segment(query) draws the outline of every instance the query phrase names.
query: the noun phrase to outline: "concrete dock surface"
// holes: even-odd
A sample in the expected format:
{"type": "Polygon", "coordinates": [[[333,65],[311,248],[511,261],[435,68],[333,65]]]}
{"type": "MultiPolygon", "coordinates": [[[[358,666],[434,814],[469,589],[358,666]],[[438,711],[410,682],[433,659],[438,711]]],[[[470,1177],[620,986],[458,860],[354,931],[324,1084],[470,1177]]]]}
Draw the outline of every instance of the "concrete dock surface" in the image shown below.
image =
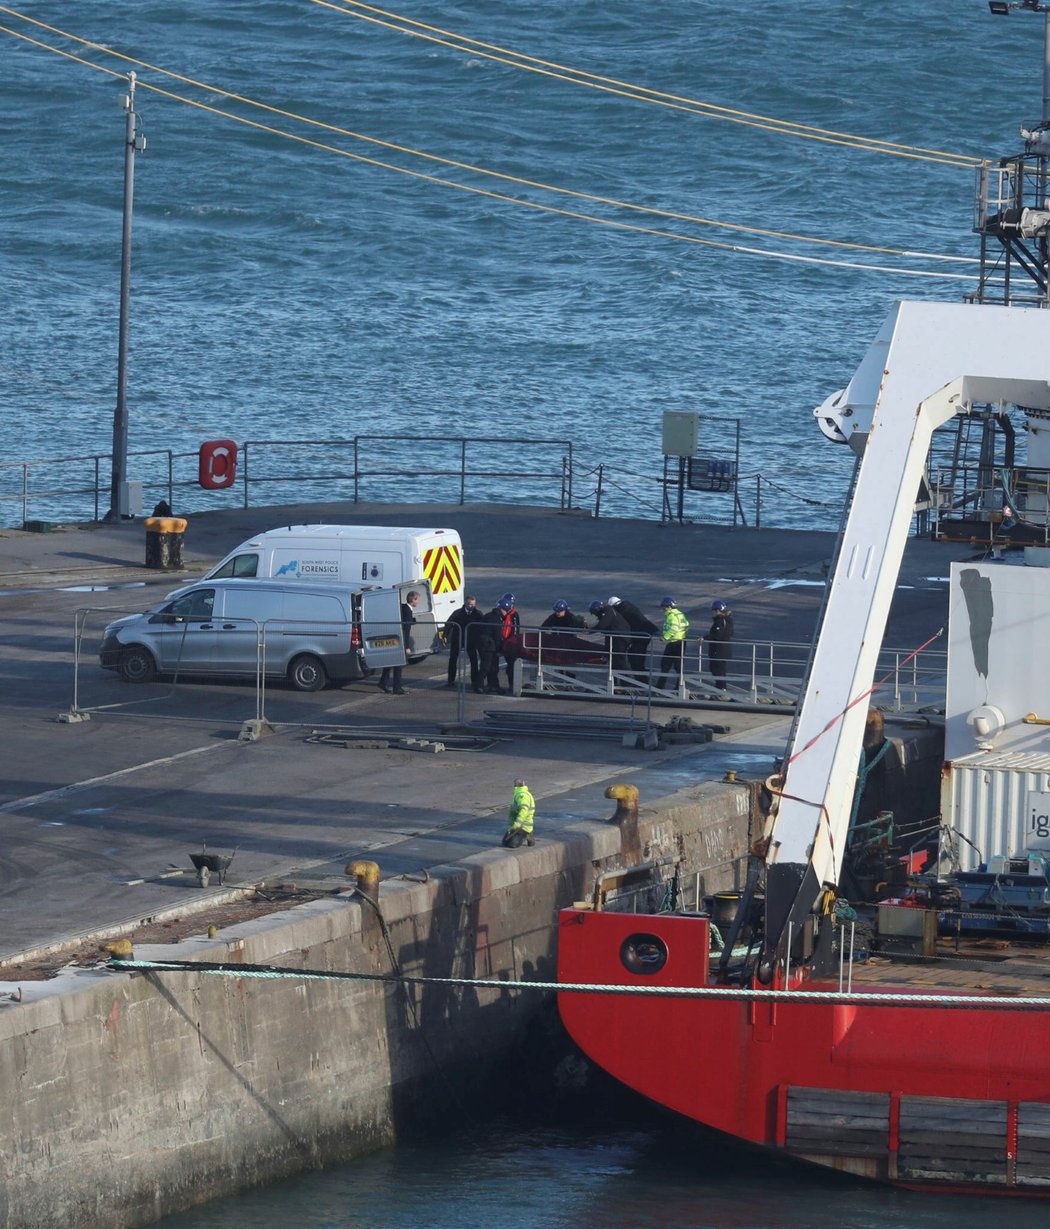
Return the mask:
{"type": "MultiPolygon", "coordinates": [[[[609,519],[526,507],[320,504],[204,513],[193,515],[185,539],[184,572],[147,571],[142,521],[57,527],[51,532],[0,531],[0,730],[2,734],[0,881],[0,963],[127,927],[142,919],[199,910],[236,887],[271,879],[337,883],[348,859],[364,855],[380,862],[384,876],[411,875],[499,844],[514,777],[525,777],[537,798],[537,836],[542,840],[610,815],[603,789],[612,781],[632,781],[647,801],[734,771],[741,777],[765,777],[784,748],[790,719],[782,712],[689,711],[694,719],[726,728],[708,745],[643,752],[613,740],[514,736],[481,751],[354,749],[308,741],[312,730],[345,729],[437,739],[462,708],[468,723],[494,711],[628,717],[620,705],[458,694],[444,689],[446,658],[437,654],[405,673],[407,696],[384,696],[370,680],[307,695],[268,685],[265,710],[278,733],[253,743],[238,738],[243,724],[255,715],[255,689],[247,683],[191,682],[145,690],[129,687],[97,666],[97,631],[115,614],[141,610],[197,575],[254,532],[283,525],[319,522],[450,527],[463,539],[468,589],[486,611],[506,589],[516,593],[524,625],[538,625],[559,597],[579,611],[612,594],[631,599],[659,622],[658,601],[670,593],[691,620],[691,636],[707,632],[710,602],[720,597],[733,607],[738,639],[807,642],[812,634],[835,539],[831,533],[744,529],[609,519]],[[205,845],[213,853],[234,854],[227,887],[197,885],[188,858],[205,845]],[[85,628],[74,704],[74,620],[85,628]],[[75,708],[89,712],[88,721],[60,721],[75,708]]],[[[908,649],[925,642],[946,621],[948,562],[976,556],[971,547],[911,541],[885,642],[908,649]]],[[[664,706],[652,715],[664,722],[678,710],[664,706]]]]}

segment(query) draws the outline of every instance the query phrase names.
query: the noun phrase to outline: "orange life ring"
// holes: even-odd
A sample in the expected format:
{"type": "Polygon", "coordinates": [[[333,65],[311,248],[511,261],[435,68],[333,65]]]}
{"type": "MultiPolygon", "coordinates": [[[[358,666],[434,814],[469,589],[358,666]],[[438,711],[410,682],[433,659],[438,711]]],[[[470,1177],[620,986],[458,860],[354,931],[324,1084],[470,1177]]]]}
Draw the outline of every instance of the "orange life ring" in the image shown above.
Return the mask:
{"type": "Polygon", "coordinates": [[[233,485],[236,477],[238,446],[233,440],[222,439],[203,442],[199,452],[199,485],[206,489],[225,489],[233,485]]]}

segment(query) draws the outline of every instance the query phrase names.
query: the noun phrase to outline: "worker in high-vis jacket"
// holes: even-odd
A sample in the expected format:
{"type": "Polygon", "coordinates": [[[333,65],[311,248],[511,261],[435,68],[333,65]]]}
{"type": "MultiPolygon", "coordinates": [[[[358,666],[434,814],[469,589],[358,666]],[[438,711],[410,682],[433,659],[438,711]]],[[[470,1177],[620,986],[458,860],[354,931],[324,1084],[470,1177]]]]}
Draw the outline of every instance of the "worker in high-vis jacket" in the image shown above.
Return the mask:
{"type": "Polygon", "coordinates": [[[664,613],[664,620],[660,635],[664,643],[664,651],[661,659],[660,668],[661,675],[656,685],[660,689],[664,688],[670,675],[677,671],[680,678],[684,671],[684,649],[689,623],[684,614],[678,609],[674,598],[667,596],[659,603],[664,613]]]}
{"type": "Polygon", "coordinates": [[[513,795],[508,811],[508,828],[502,839],[503,846],[510,848],[517,848],[524,844],[534,845],[534,835],[535,800],[524,780],[519,778],[515,781],[513,795]]]}

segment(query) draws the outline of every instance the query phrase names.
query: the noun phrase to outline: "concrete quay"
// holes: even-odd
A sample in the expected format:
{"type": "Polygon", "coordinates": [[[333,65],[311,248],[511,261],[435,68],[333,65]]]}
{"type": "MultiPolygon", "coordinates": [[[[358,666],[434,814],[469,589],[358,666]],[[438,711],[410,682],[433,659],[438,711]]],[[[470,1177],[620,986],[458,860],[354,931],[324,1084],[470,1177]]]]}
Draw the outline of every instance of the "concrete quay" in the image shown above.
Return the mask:
{"type": "MultiPolygon", "coordinates": [[[[305,741],[311,728],[331,727],[434,734],[457,713],[439,656],[406,673],[408,696],[386,697],[367,682],[307,696],[272,688],[266,705],[280,732],[254,744],[236,737],[255,705],[250,686],[191,682],[140,697],[85,659],[77,696],[91,721],[66,725],[54,719],[71,708],[74,611],[91,605],[102,618],[150,604],[185,577],[145,572],[142,525],[68,527],[47,535],[0,531],[0,727],[3,733],[0,966],[0,1094],[13,1111],[0,1131],[0,1222],[13,1227],[141,1225],[193,1203],[394,1141],[425,1089],[475,1076],[518,1042],[546,996],[529,990],[411,987],[385,982],[249,981],[186,973],[127,975],[84,966],[84,954],[120,932],[136,938],[136,956],[521,982],[553,979],[558,908],[587,896],[599,874],[641,861],[681,863],[685,882],[708,892],[732,886],[749,837],[750,790],[722,778],[762,779],[783,750],[789,723],[782,713],[716,714],[728,732],[707,745],[645,752],[610,742],[519,737],[482,752],[341,749],[305,741]],[[306,904],[206,931],[227,901],[261,883],[293,883],[315,889],[306,904]],[[537,847],[509,852],[498,847],[511,780],[526,776],[538,801],[537,847]],[[172,873],[206,840],[209,850],[236,852],[227,886],[200,889],[190,875],[172,873]],[[382,866],[379,912],[345,889],[344,864],[364,855],[382,866]],[[609,822],[608,784],[627,780],[643,798],[637,835],[609,822]],[[79,959],[47,981],[31,970],[74,955],[79,959]],[[178,943],[142,943],[166,924],[178,943]]],[[[539,622],[558,596],[581,608],[614,592],[652,610],[671,592],[701,632],[713,596],[731,602],[741,637],[805,641],[813,627],[832,535],[595,520],[532,508],[326,505],[199,514],[186,539],[186,580],[259,528],[314,520],[451,526],[464,539],[468,584],[485,609],[507,588],[517,593],[525,622],[539,622]]],[[[921,643],[945,619],[947,562],[969,552],[917,540],[909,551],[887,639],[902,646],[921,643]]],[[[596,713],[606,706],[470,695],[465,716],[479,719],[486,709],[596,713]]]]}

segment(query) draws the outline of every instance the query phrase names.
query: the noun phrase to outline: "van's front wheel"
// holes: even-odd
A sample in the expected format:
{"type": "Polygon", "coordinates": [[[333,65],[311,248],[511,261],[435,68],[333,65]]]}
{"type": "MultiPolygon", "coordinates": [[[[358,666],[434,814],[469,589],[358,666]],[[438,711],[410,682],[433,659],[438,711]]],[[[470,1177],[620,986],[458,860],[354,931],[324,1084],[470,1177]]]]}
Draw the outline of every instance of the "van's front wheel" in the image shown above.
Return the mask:
{"type": "Polygon", "coordinates": [[[127,683],[144,684],[154,680],[156,673],[156,665],[152,654],[145,648],[141,646],[129,646],[122,654],[119,661],[119,673],[122,680],[127,683]]]}
{"type": "Polygon", "coordinates": [[[311,655],[301,655],[293,660],[289,669],[289,678],[295,689],[305,692],[311,692],[323,689],[327,682],[327,676],[323,665],[319,659],[311,655]]]}

